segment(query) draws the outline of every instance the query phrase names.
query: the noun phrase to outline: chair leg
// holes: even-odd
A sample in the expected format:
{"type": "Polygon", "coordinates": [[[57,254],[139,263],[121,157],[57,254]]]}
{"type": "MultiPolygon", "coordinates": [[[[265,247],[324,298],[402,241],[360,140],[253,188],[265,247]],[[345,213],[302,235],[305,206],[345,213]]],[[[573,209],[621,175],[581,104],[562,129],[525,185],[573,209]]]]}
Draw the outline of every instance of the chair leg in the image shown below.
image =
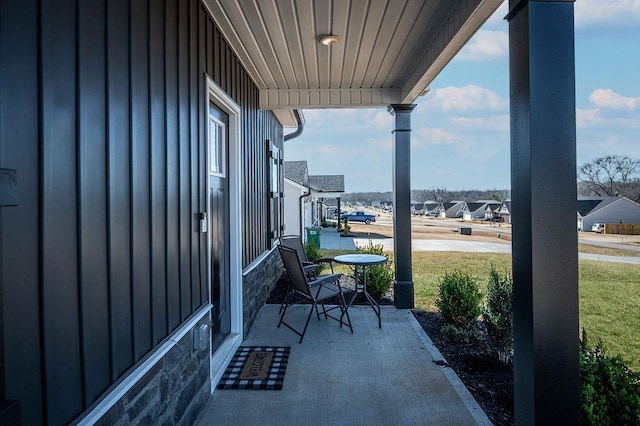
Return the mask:
{"type": "MultiPolygon", "coordinates": [[[[292,327],[292,326],[284,321],[284,317],[287,311],[287,310],[290,305],[286,304],[283,311],[280,316],[280,319],[278,324],[278,328],[283,324],[295,333],[300,336],[299,343],[301,343],[303,339],[309,324],[311,316],[313,313],[314,309],[317,309],[315,302],[311,307],[307,316],[303,330],[301,332],[292,327]]],[[[300,305],[303,306],[305,305],[300,305]]]]}
{"type": "Polygon", "coordinates": [[[306,330],[308,326],[310,319],[314,309],[315,308],[317,309],[316,303],[314,302],[312,307],[308,315],[300,338],[299,343],[301,343],[303,339],[305,334],[306,334],[306,330]]]}
{"type": "Polygon", "coordinates": [[[288,283],[287,288],[287,290],[284,298],[283,301],[280,306],[279,313],[281,313],[285,304],[287,301],[290,291],[290,283],[288,283]]]}
{"type": "MultiPolygon", "coordinates": [[[[323,314],[325,318],[326,321],[328,318],[326,308],[324,304],[324,302],[320,302],[321,305],[323,310],[323,314]]],[[[319,316],[318,319],[320,319],[319,316]]]]}
{"type": "Polygon", "coordinates": [[[349,327],[352,334],[353,334],[353,330],[348,311],[349,306],[347,305],[346,300],[343,293],[340,293],[340,300],[341,310],[340,325],[342,328],[343,323],[343,319],[342,321],[343,316],[346,316],[347,322],[344,322],[344,324],[348,326],[349,327]]]}

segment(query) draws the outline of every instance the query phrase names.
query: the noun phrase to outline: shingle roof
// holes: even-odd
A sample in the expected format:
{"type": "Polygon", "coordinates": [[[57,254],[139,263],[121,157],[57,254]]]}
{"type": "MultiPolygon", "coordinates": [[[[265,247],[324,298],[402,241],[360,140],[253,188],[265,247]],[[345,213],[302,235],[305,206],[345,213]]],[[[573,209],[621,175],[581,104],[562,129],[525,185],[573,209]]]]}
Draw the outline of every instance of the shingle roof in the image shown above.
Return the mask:
{"type": "Polygon", "coordinates": [[[344,192],[344,175],[313,175],[309,176],[309,180],[310,188],[316,191],[321,192],[344,192]]]}
{"type": "Polygon", "coordinates": [[[578,197],[577,204],[577,209],[579,214],[583,217],[590,213],[603,207],[619,199],[621,197],[578,197]]]}
{"type": "Polygon", "coordinates": [[[299,184],[305,186],[309,186],[309,182],[307,161],[284,161],[284,173],[286,178],[299,184]]]}
{"type": "Polygon", "coordinates": [[[471,213],[472,212],[476,211],[482,208],[484,209],[486,205],[486,203],[467,203],[468,209],[471,213]]]}
{"type": "Polygon", "coordinates": [[[438,207],[440,205],[437,203],[425,203],[424,208],[430,211],[438,207]]]}

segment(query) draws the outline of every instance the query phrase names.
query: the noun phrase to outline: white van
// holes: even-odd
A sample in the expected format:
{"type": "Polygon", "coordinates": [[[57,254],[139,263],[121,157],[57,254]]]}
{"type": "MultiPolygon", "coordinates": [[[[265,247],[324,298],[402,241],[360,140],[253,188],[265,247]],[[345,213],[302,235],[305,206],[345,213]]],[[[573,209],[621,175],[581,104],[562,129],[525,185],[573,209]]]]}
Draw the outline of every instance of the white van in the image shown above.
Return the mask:
{"type": "Polygon", "coordinates": [[[601,222],[597,222],[592,225],[591,231],[594,232],[600,233],[604,232],[605,226],[605,224],[601,222]]]}

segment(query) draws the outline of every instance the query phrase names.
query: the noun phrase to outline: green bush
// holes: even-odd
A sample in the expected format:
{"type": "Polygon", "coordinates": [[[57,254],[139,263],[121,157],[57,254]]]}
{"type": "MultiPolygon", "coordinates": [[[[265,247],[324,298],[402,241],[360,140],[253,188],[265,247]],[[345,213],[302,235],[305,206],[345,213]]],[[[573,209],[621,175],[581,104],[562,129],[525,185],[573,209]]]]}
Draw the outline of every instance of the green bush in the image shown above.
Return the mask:
{"type": "Polygon", "coordinates": [[[600,343],[593,348],[588,347],[585,334],[583,334],[580,357],[581,375],[581,424],[590,425],[640,425],[640,374],[629,369],[619,355],[612,357],[608,356],[600,343]]]}
{"type": "Polygon", "coordinates": [[[446,273],[438,285],[439,295],[435,303],[442,316],[445,323],[464,329],[473,329],[477,319],[481,312],[481,308],[482,294],[478,283],[468,274],[457,271],[451,273],[446,273]]]}
{"type": "Polygon", "coordinates": [[[373,254],[386,256],[389,260],[385,264],[367,266],[365,269],[366,273],[367,292],[375,298],[380,299],[387,293],[393,284],[394,280],[393,259],[388,255],[384,254],[382,244],[375,244],[369,239],[367,246],[357,247],[357,252],[360,253],[373,254]]]}
{"type": "Polygon", "coordinates": [[[512,360],[513,346],[513,317],[512,300],[513,284],[512,279],[509,273],[500,274],[492,264],[489,276],[487,290],[487,294],[483,313],[483,317],[487,332],[489,345],[492,353],[497,359],[506,364],[510,364],[512,360]]]}
{"type": "MultiPolygon", "coordinates": [[[[305,243],[304,246],[305,251],[308,261],[314,262],[323,257],[321,252],[319,248],[314,244],[309,243],[305,243]]],[[[320,262],[316,270],[316,274],[320,274],[326,267],[326,265],[320,262]]]]}
{"type": "Polygon", "coordinates": [[[448,337],[451,342],[458,344],[475,344],[480,342],[480,335],[477,328],[464,328],[455,326],[451,324],[445,324],[442,328],[442,332],[448,337]]]}

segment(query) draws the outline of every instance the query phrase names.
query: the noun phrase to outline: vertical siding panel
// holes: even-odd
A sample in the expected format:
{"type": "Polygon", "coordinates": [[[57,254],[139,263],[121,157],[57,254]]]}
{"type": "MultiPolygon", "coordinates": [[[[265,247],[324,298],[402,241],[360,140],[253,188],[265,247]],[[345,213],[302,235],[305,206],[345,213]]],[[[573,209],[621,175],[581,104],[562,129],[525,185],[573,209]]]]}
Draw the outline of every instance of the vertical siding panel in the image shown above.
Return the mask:
{"type": "Polygon", "coordinates": [[[190,313],[191,299],[191,276],[190,272],[191,266],[190,256],[191,248],[191,228],[190,224],[191,210],[190,183],[191,170],[190,165],[190,135],[189,96],[190,82],[189,67],[190,63],[189,46],[190,39],[189,26],[189,2],[178,1],[178,70],[179,122],[179,146],[180,150],[179,177],[179,198],[179,228],[180,278],[180,320],[184,320],[190,313]]]}
{"type": "Polygon", "coordinates": [[[220,79],[218,83],[225,92],[228,93],[227,78],[227,74],[228,70],[227,65],[227,56],[226,52],[227,50],[227,46],[225,41],[221,35],[219,49],[216,56],[220,62],[220,79]]]}
{"type": "Polygon", "coordinates": [[[165,15],[165,58],[166,116],[167,158],[166,182],[167,186],[166,207],[166,263],[167,285],[167,330],[173,330],[180,323],[180,247],[179,228],[180,190],[179,186],[180,168],[180,163],[178,109],[178,81],[177,62],[178,58],[177,37],[177,23],[178,13],[176,0],[166,0],[165,15]]]}
{"type": "Polygon", "coordinates": [[[149,130],[150,120],[148,75],[149,71],[149,52],[148,48],[149,30],[149,7],[148,0],[132,0],[131,30],[131,120],[131,154],[132,188],[131,196],[132,212],[132,283],[134,355],[136,361],[143,357],[150,349],[152,340],[151,329],[151,268],[150,227],[150,137],[149,130]]]}
{"type": "Polygon", "coordinates": [[[151,146],[150,170],[151,174],[151,223],[152,285],[151,289],[152,311],[152,333],[153,343],[157,344],[165,335],[167,331],[166,276],[166,228],[167,214],[166,210],[167,190],[166,179],[167,153],[166,116],[165,69],[165,51],[164,37],[165,31],[164,12],[164,2],[152,1],[150,5],[149,34],[149,88],[151,146]]]}
{"type": "Polygon", "coordinates": [[[40,423],[43,415],[41,356],[41,326],[38,302],[40,289],[39,268],[40,226],[39,222],[40,168],[39,139],[39,101],[38,80],[39,76],[38,39],[40,23],[38,19],[38,2],[34,0],[19,1],[0,1],[0,91],[2,98],[0,105],[0,158],[2,167],[17,170],[19,178],[19,206],[2,208],[2,226],[1,239],[4,307],[3,341],[4,363],[5,393],[8,398],[20,398],[23,405],[22,422],[27,425],[40,423]]]}
{"type": "MultiPolygon", "coordinates": [[[[208,52],[207,47],[211,45],[207,41],[207,22],[209,22],[208,15],[201,4],[199,6],[199,26],[200,30],[199,45],[199,71],[197,76],[199,85],[198,96],[198,115],[199,119],[198,128],[199,135],[198,142],[198,170],[199,192],[199,203],[201,212],[207,211],[206,152],[205,148],[206,138],[205,131],[206,121],[205,94],[206,90],[204,76],[206,71],[208,52]]],[[[200,233],[200,301],[203,302],[209,300],[208,288],[207,265],[207,234],[200,233]]]]}
{"type": "Polygon", "coordinates": [[[129,130],[131,122],[129,112],[130,99],[129,94],[129,44],[130,40],[129,25],[129,0],[111,0],[108,5],[107,42],[108,108],[108,138],[109,235],[109,305],[111,325],[111,357],[112,361],[111,376],[112,382],[120,377],[133,362],[131,295],[131,199],[131,160],[130,151],[131,147],[129,130]]]}
{"type": "MultiPolygon", "coordinates": [[[[199,203],[200,195],[200,175],[198,166],[199,128],[199,80],[200,74],[199,61],[200,21],[198,11],[200,6],[198,1],[191,0],[190,5],[190,18],[189,22],[190,36],[190,67],[189,71],[190,83],[190,140],[191,158],[190,162],[191,174],[190,182],[191,192],[191,202],[192,212],[201,212],[199,203]]],[[[191,281],[190,285],[191,295],[191,310],[195,310],[200,304],[200,252],[200,240],[201,234],[196,232],[190,234],[191,238],[191,281]]],[[[197,230],[198,223],[194,222],[192,226],[197,230]]]]}
{"type": "Polygon", "coordinates": [[[44,4],[41,14],[42,48],[43,54],[42,61],[42,166],[43,170],[41,199],[42,205],[42,298],[45,366],[46,417],[50,423],[59,424],[69,422],[83,407],[82,395],[80,339],[79,330],[77,195],[76,78],[76,3],[72,1],[62,1],[54,5],[44,4]]]}
{"type": "Polygon", "coordinates": [[[82,0],[79,4],[78,51],[79,117],[79,180],[80,196],[79,200],[80,264],[80,283],[84,392],[85,404],[90,404],[110,384],[108,289],[107,256],[106,183],[107,179],[106,116],[105,4],[103,0],[94,0],[90,3],[82,0]]]}
{"type": "MultiPolygon", "coordinates": [[[[212,51],[217,55],[216,58],[218,58],[220,50],[221,42],[220,32],[217,27],[215,27],[213,33],[212,47],[212,51]]],[[[221,61],[218,59],[216,59],[214,65],[213,73],[211,75],[212,79],[218,83],[221,87],[220,78],[221,72],[220,74],[221,61]]]]}
{"type": "Polygon", "coordinates": [[[205,11],[205,16],[207,16],[206,21],[206,68],[205,72],[210,76],[214,76],[213,75],[214,62],[216,62],[215,55],[216,48],[212,44],[214,28],[212,21],[208,17],[205,11]]]}

